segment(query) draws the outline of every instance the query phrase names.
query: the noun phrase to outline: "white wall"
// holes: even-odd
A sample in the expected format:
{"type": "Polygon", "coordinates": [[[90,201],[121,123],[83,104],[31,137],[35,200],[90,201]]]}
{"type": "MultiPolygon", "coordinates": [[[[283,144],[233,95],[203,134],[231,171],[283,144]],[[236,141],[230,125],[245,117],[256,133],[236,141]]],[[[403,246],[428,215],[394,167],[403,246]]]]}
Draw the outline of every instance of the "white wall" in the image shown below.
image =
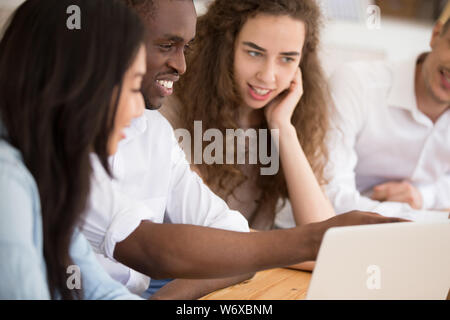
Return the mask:
{"type": "Polygon", "coordinates": [[[208,3],[212,2],[210,1],[212,0],[194,0],[194,4],[196,8],[198,16],[199,15],[204,14],[206,12],[208,3]]]}
{"type": "MultiPolygon", "coordinates": [[[[372,0],[328,0],[318,0],[326,17],[332,12],[335,16],[347,16],[348,20],[326,19],[321,40],[321,60],[326,73],[329,74],[340,64],[347,61],[362,60],[376,60],[381,59],[398,60],[408,58],[412,55],[429,50],[429,43],[433,26],[431,23],[402,20],[385,17],[381,11],[381,20],[380,29],[369,29],[366,24],[365,9],[372,0]],[[355,2],[351,7],[347,4],[355,2]],[[348,8],[344,9],[344,3],[348,8]]],[[[205,12],[207,4],[213,0],[194,0],[200,15],[205,12]]]]}
{"type": "MultiPolygon", "coordinates": [[[[26,0],[0,0],[0,29],[6,21],[8,17],[12,12],[12,11],[25,1],[26,0]]],[[[206,6],[209,1],[210,3],[210,0],[194,0],[194,3],[196,7],[198,14],[203,14],[206,10],[206,6]]]]}
{"type": "Polygon", "coordinates": [[[7,20],[9,16],[14,10],[16,8],[25,0],[0,0],[0,29],[2,28],[4,24],[7,20]]]}
{"type": "Polygon", "coordinates": [[[0,4],[0,8],[3,7],[10,8],[14,8],[18,6],[19,5],[25,1],[23,0],[1,0],[0,4]]]}
{"type": "Polygon", "coordinates": [[[429,44],[433,27],[432,23],[421,23],[382,17],[380,29],[369,29],[364,23],[340,21],[328,21],[322,33],[322,62],[325,70],[328,74],[332,72],[336,66],[345,61],[360,60],[372,60],[380,59],[397,60],[406,59],[416,54],[430,50],[429,44]]]}
{"type": "MultiPolygon", "coordinates": [[[[433,26],[431,24],[414,22],[381,17],[381,28],[372,30],[368,29],[364,21],[354,21],[332,20],[326,21],[324,29],[322,33],[322,63],[327,74],[330,74],[336,66],[343,62],[351,60],[362,60],[384,59],[397,60],[406,58],[413,54],[425,51],[429,49],[429,43],[433,26]]],[[[0,28],[14,9],[25,0],[0,0],[0,28]]],[[[212,0],[193,0],[199,15],[204,13],[208,3],[212,0]]]]}

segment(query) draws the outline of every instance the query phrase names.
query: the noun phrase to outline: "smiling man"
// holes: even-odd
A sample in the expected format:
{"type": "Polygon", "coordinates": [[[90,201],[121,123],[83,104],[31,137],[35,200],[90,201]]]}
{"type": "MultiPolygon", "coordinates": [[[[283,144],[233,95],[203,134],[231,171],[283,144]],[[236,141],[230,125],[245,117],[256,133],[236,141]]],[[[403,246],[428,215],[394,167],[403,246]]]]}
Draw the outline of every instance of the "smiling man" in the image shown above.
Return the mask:
{"type": "Polygon", "coordinates": [[[147,62],[148,72],[144,80],[143,87],[143,93],[146,100],[147,108],[152,109],[158,109],[162,106],[164,99],[173,93],[173,84],[186,72],[186,63],[184,54],[195,37],[196,21],[196,13],[192,0],[174,0],[167,1],[155,0],[151,1],[145,0],[128,0],[127,3],[138,12],[150,30],[147,41],[147,49],[148,57],[147,62]]]}
{"type": "Polygon", "coordinates": [[[374,63],[353,63],[340,68],[331,78],[330,85],[335,107],[334,111],[335,129],[330,136],[331,151],[329,169],[330,182],[327,187],[328,195],[338,213],[352,209],[373,211],[384,215],[402,217],[414,220],[432,220],[447,219],[450,202],[450,19],[445,24],[439,23],[434,28],[430,45],[432,51],[414,57],[408,61],[393,63],[378,62],[374,63]]]}

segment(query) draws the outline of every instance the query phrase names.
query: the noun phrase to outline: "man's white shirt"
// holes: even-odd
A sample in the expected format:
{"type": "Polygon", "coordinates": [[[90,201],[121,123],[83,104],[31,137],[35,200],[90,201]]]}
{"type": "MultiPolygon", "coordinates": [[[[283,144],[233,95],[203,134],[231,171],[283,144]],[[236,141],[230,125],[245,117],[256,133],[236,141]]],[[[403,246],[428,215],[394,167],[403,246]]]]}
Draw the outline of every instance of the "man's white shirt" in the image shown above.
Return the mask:
{"type": "Polygon", "coordinates": [[[116,243],[123,241],[138,227],[143,219],[158,223],[168,223],[197,225],[242,232],[249,232],[248,222],[239,212],[231,210],[222,199],[215,195],[191,169],[183,151],[178,144],[171,126],[159,112],[146,110],[143,116],[134,120],[127,133],[127,138],[120,143],[117,153],[110,160],[114,181],[109,177],[96,158],[93,162],[94,174],[90,197],[82,228],[84,233],[96,252],[97,256],[111,276],[127,286],[132,292],[140,294],[148,288],[150,278],[116,261],[113,256],[116,243]]]}
{"type": "Polygon", "coordinates": [[[390,63],[386,62],[360,62],[347,64],[338,69],[330,80],[330,88],[335,108],[331,110],[332,128],[329,135],[329,161],[326,171],[326,177],[330,180],[325,190],[337,213],[341,213],[353,210],[362,210],[375,212],[388,216],[395,216],[420,221],[444,220],[448,218],[448,212],[435,211],[450,208],[450,110],[447,110],[435,124],[417,108],[415,93],[415,74],[417,57],[408,61],[390,63]],[[386,182],[407,180],[418,189],[423,197],[423,210],[414,210],[408,204],[396,202],[378,202],[370,199],[370,193],[373,187],[386,182]]]}

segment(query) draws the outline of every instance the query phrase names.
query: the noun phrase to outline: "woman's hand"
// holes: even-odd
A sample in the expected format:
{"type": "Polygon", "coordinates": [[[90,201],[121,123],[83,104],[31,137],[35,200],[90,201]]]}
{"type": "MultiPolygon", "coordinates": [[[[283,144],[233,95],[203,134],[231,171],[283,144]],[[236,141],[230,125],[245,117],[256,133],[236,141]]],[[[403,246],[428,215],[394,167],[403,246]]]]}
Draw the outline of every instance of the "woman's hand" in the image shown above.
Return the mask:
{"type": "Polygon", "coordinates": [[[289,88],[285,92],[281,94],[277,97],[265,107],[265,116],[268,123],[270,129],[280,129],[287,126],[291,125],[291,119],[294,111],[303,94],[303,89],[302,76],[300,68],[298,68],[292,81],[289,88]]]}

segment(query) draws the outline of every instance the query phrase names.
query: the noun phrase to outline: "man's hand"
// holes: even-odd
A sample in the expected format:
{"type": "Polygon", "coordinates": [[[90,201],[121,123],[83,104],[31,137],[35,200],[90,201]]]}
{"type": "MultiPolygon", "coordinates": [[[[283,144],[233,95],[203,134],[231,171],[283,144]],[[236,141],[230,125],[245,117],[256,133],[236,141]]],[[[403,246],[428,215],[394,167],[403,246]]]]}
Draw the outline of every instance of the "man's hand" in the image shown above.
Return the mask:
{"type": "Polygon", "coordinates": [[[353,211],[348,213],[338,215],[325,221],[308,225],[310,228],[308,236],[309,241],[309,245],[312,250],[310,260],[316,260],[317,255],[325,233],[329,228],[336,227],[348,226],[363,225],[387,223],[402,222],[407,222],[409,221],[401,218],[385,217],[375,213],[357,211],[353,211]]]}
{"type": "Polygon", "coordinates": [[[380,201],[388,201],[401,202],[409,204],[413,209],[422,209],[423,203],[422,195],[420,193],[418,189],[411,184],[405,181],[401,182],[390,182],[379,185],[373,188],[373,193],[371,197],[373,200],[380,201]]]}

